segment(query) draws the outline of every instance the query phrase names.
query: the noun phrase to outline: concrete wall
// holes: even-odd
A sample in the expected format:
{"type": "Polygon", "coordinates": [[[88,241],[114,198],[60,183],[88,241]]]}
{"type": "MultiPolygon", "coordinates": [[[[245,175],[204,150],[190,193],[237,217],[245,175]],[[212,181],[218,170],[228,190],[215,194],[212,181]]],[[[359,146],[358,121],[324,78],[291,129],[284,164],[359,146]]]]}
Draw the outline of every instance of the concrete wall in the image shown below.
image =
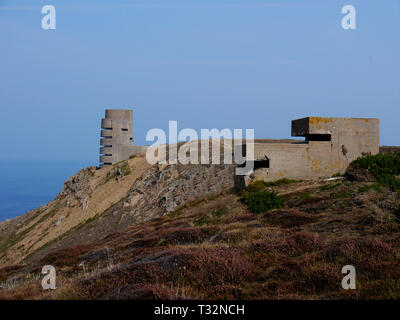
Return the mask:
{"type": "MultiPolygon", "coordinates": [[[[246,176],[235,177],[236,183],[239,187],[245,185],[251,180],[258,179],[269,181],[283,178],[300,179],[310,179],[322,177],[330,177],[336,173],[343,173],[352,161],[365,154],[379,154],[379,119],[308,117],[292,121],[291,136],[304,137],[304,140],[268,140],[254,141],[254,157],[246,153],[247,161],[253,162],[257,165],[262,165],[266,167],[248,172],[246,176]]],[[[145,151],[148,147],[133,145],[133,110],[106,110],[106,114],[102,122],[100,157],[101,166],[112,164],[126,159],[135,154],[145,151]]]]}
{"type": "Polygon", "coordinates": [[[140,146],[134,146],[133,133],[133,111],[131,110],[109,109],[105,111],[105,118],[102,119],[101,123],[100,156],[100,165],[103,166],[112,164],[123,160],[127,160],[131,156],[146,150],[148,147],[140,146]]]}
{"type": "Polygon", "coordinates": [[[327,178],[336,173],[343,173],[352,161],[365,154],[379,154],[379,119],[331,118],[310,117],[292,121],[292,136],[300,136],[305,137],[305,141],[278,143],[268,143],[268,141],[254,144],[254,158],[247,154],[247,161],[269,160],[269,168],[261,168],[249,173],[241,179],[237,178],[237,185],[242,186],[247,184],[252,180],[260,180],[271,181],[283,178],[300,179],[327,178]],[[315,141],[317,139],[329,139],[331,141],[315,141]]]}

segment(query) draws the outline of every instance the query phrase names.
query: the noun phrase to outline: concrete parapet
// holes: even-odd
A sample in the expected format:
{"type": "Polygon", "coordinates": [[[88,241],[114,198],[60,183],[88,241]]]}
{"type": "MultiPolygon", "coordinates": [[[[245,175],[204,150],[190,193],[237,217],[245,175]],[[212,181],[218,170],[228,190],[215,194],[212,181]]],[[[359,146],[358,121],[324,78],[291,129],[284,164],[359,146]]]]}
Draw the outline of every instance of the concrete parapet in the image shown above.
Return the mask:
{"type": "Polygon", "coordinates": [[[133,110],[123,109],[106,109],[105,114],[105,118],[108,119],[115,119],[132,121],[133,117],[133,110]]]}

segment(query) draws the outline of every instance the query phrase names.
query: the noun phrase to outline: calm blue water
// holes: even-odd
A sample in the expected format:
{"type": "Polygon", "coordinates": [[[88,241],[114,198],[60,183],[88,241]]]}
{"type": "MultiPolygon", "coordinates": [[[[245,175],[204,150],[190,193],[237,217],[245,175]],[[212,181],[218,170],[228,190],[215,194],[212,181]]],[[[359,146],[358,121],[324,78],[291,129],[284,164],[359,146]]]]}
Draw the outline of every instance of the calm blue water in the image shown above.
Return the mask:
{"type": "Polygon", "coordinates": [[[81,169],[92,164],[85,162],[36,162],[10,161],[0,160],[0,221],[13,218],[49,202],[61,191],[64,181],[81,169]]]}

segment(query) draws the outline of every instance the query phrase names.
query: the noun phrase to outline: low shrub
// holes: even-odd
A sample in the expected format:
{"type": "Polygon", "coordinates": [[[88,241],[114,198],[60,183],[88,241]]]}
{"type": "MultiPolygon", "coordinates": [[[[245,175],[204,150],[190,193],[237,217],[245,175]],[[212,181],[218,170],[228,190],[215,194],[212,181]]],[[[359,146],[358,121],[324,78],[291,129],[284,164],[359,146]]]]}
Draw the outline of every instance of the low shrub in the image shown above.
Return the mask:
{"type": "Polygon", "coordinates": [[[282,208],[284,204],[284,199],[275,192],[273,191],[263,190],[265,191],[259,191],[251,193],[242,198],[244,202],[248,205],[251,212],[254,213],[262,213],[266,212],[271,209],[282,208]]]}
{"type": "Polygon", "coordinates": [[[252,213],[264,213],[271,209],[277,209],[282,208],[284,204],[284,200],[282,196],[278,195],[278,192],[267,190],[267,183],[263,181],[256,181],[248,186],[243,192],[242,190],[241,201],[247,205],[252,213]]]}
{"type": "Polygon", "coordinates": [[[389,188],[394,191],[400,190],[400,179],[396,176],[400,175],[400,153],[388,153],[389,154],[366,155],[368,156],[361,157],[352,162],[350,166],[346,172],[346,177],[350,180],[362,180],[362,174],[360,170],[368,174],[363,176],[371,176],[381,185],[389,188]]]}

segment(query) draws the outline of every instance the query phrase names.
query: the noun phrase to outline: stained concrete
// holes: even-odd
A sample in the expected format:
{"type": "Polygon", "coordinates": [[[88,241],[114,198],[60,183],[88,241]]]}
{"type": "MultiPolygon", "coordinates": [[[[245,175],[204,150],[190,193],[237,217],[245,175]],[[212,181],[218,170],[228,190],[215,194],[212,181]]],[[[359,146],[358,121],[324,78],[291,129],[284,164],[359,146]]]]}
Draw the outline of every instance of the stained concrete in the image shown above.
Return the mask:
{"type": "Polygon", "coordinates": [[[299,179],[327,178],[337,173],[344,173],[348,165],[354,160],[363,155],[379,153],[379,120],[363,118],[336,118],[308,117],[292,121],[292,136],[306,138],[302,141],[278,142],[271,143],[267,141],[254,143],[254,156],[246,154],[247,161],[254,161],[257,170],[249,171],[246,175],[236,178],[237,187],[242,187],[254,180],[272,181],[283,178],[299,179]]]}
{"type": "Polygon", "coordinates": [[[107,109],[105,112],[105,118],[102,119],[101,123],[100,156],[100,165],[104,166],[113,164],[123,160],[126,160],[133,155],[144,151],[148,148],[145,146],[134,146],[133,133],[133,110],[107,109]]]}

